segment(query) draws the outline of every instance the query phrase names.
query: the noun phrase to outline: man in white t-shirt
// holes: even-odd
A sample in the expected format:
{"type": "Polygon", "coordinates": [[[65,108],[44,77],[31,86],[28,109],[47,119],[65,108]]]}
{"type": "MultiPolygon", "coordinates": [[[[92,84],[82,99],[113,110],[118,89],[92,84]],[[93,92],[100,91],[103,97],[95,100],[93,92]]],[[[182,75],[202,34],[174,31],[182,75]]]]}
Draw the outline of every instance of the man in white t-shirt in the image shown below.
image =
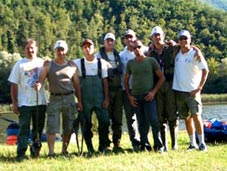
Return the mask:
{"type": "Polygon", "coordinates": [[[84,53],[84,57],[80,59],[76,59],[73,61],[76,65],[78,69],[78,75],[79,73],[81,91],[83,110],[80,114],[80,117],[82,117],[83,125],[82,130],[89,154],[94,153],[94,149],[92,141],[93,134],[91,130],[92,126],[92,113],[95,112],[98,120],[99,125],[98,129],[99,135],[99,151],[103,153],[109,152],[110,141],[108,137],[109,129],[110,122],[108,112],[109,100],[108,83],[107,76],[108,78],[107,69],[107,62],[102,59],[94,57],[94,43],[89,39],[85,39],[82,44],[82,48],[84,53]]]}
{"type": "Polygon", "coordinates": [[[199,151],[207,151],[207,147],[204,141],[204,137],[202,119],[201,114],[202,114],[201,91],[206,81],[209,72],[206,60],[202,57],[200,62],[194,57],[196,52],[191,46],[191,37],[190,33],[186,30],[181,30],[178,35],[179,39],[180,49],[175,59],[175,68],[174,73],[173,88],[176,92],[176,96],[177,104],[179,115],[181,119],[185,119],[186,128],[190,139],[190,144],[187,150],[193,150],[198,148],[195,137],[195,133],[194,126],[198,135],[199,143],[199,151]]]}
{"type": "Polygon", "coordinates": [[[33,89],[34,85],[38,79],[41,69],[43,65],[43,60],[37,57],[37,51],[38,49],[36,41],[29,38],[25,43],[25,52],[26,56],[20,60],[14,65],[10,75],[8,79],[11,83],[11,95],[13,106],[13,112],[19,115],[19,125],[20,127],[18,136],[17,149],[17,155],[16,160],[20,161],[27,158],[25,154],[27,149],[27,142],[29,137],[30,131],[30,124],[32,119],[32,138],[33,144],[30,149],[32,157],[38,157],[41,146],[40,138],[44,127],[46,106],[47,100],[44,87],[38,92],[33,89]]]}

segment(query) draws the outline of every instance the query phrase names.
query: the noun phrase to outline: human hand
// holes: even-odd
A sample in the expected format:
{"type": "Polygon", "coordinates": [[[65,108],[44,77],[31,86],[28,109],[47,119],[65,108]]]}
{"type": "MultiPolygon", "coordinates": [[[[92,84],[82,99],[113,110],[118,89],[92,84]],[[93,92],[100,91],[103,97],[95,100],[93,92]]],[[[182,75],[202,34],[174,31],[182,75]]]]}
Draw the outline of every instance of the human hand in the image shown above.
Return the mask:
{"type": "Polygon", "coordinates": [[[132,107],[136,107],[137,105],[137,101],[135,97],[131,95],[128,95],[129,101],[132,107]]]}
{"type": "Polygon", "coordinates": [[[106,98],[103,102],[103,108],[107,109],[109,106],[109,100],[107,99],[106,98]]]}
{"type": "Polygon", "coordinates": [[[39,91],[40,90],[42,85],[41,84],[40,82],[36,82],[34,85],[34,89],[35,91],[39,91]]]}
{"type": "Polygon", "coordinates": [[[198,88],[190,92],[190,96],[195,97],[197,93],[200,93],[202,89],[203,88],[198,87],[198,88]]]}
{"type": "Polygon", "coordinates": [[[81,102],[78,102],[77,105],[77,109],[80,113],[81,112],[83,111],[83,107],[81,102]]]}
{"type": "Polygon", "coordinates": [[[14,102],[13,107],[13,111],[15,114],[19,114],[18,108],[18,104],[15,104],[14,102]]]}
{"type": "Polygon", "coordinates": [[[144,97],[145,101],[152,101],[154,99],[155,95],[153,92],[154,91],[150,91],[145,97],[145,99],[144,97]]]}

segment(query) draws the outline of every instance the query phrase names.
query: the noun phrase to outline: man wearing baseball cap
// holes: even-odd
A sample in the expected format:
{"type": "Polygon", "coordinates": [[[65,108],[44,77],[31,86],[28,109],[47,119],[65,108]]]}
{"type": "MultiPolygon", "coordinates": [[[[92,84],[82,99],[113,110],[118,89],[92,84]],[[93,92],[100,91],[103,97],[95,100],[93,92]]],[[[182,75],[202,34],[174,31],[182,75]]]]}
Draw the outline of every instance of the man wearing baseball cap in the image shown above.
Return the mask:
{"type": "Polygon", "coordinates": [[[63,121],[62,124],[63,131],[62,142],[62,155],[68,155],[67,149],[73,129],[73,121],[75,118],[75,114],[77,110],[82,112],[82,107],[80,90],[79,81],[77,76],[76,67],[67,61],[66,56],[68,50],[68,46],[65,40],[57,40],[54,47],[55,55],[55,59],[49,62],[44,63],[43,69],[40,76],[39,80],[36,84],[34,89],[39,90],[42,85],[45,79],[47,78],[49,84],[50,98],[49,103],[47,107],[47,139],[49,151],[48,157],[52,158],[55,157],[54,148],[56,133],[59,133],[60,129],[60,113],[63,121]],[[74,90],[76,95],[78,102],[77,108],[74,96],[74,90]]]}
{"type": "Polygon", "coordinates": [[[154,143],[154,150],[158,152],[164,152],[164,147],[161,140],[159,123],[158,122],[158,116],[156,108],[156,104],[155,95],[165,80],[165,78],[157,62],[154,58],[145,57],[141,48],[142,48],[143,44],[140,40],[133,40],[132,44],[136,57],[128,62],[127,65],[125,77],[124,81],[125,87],[126,92],[130,103],[133,108],[133,110],[136,114],[139,126],[140,138],[140,149],[145,151],[148,132],[146,126],[147,121],[152,128],[152,131],[154,143]],[[130,76],[132,76],[132,88],[130,92],[129,83],[130,76]],[[155,75],[159,78],[155,84],[153,77],[155,75]]]}
{"type": "Polygon", "coordinates": [[[94,57],[94,42],[90,39],[85,39],[82,44],[82,49],[85,57],[72,61],[77,65],[79,75],[82,98],[83,111],[81,113],[81,117],[83,117],[83,135],[85,139],[85,142],[87,146],[88,152],[90,154],[94,153],[94,148],[92,142],[93,133],[92,132],[92,112],[95,111],[98,121],[99,129],[98,134],[99,132],[99,146],[98,150],[103,153],[105,153],[109,151],[108,147],[110,146],[110,142],[108,137],[109,129],[110,122],[108,113],[109,97],[108,87],[108,83],[107,76],[108,78],[107,67],[107,63],[102,59],[94,57]]]}
{"type": "MultiPolygon", "coordinates": [[[[119,53],[121,59],[122,65],[122,72],[123,70],[122,79],[122,85],[123,89],[122,93],[123,97],[123,104],[125,113],[129,136],[132,146],[135,151],[139,150],[140,144],[140,138],[138,128],[138,124],[136,116],[131,105],[130,104],[127,94],[125,90],[124,83],[124,76],[126,72],[126,67],[128,62],[136,57],[134,53],[134,49],[132,45],[132,43],[136,38],[136,34],[133,30],[129,29],[125,31],[123,37],[124,44],[126,45],[123,50],[119,53]]],[[[132,86],[132,78],[130,78],[129,83],[129,87],[131,92],[132,86]]],[[[147,139],[146,148],[150,151],[151,149],[150,145],[147,139]]],[[[148,129],[149,131],[149,127],[148,125],[148,129]]]]}
{"type": "Polygon", "coordinates": [[[173,84],[173,88],[176,92],[176,99],[179,115],[180,118],[185,120],[186,129],[188,133],[190,141],[190,144],[187,150],[193,150],[198,149],[201,151],[207,151],[207,147],[204,140],[204,136],[202,118],[202,112],[201,91],[206,81],[209,72],[208,68],[207,63],[203,56],[199,61],[194,58],[196,51],[192,48],[191,43],[191,34],[186,30],[181,30],[178,35],[179,41],[180,49],[176,56],[175,61],[175,66],[173,84]],[[195,136],[195,129],[198,136],[199,142],[199,147],[198,147],[195,136]],[[195,124],[195,128],[194,127],[195,124]]]}
{"type": "MultiPolygon", "coordinates": [[[[160,88],[156,95],[157,106],[158,116],[160,128],[161,136],[164,147],[164,150],[167,151],[168,149],[167,134],[167,127],[169,126],[171,141],[171,146],[172,150],[176,150],[178,149],[177,140],[178,128],[178,124],[177,109],[175,99],[175,93],[172,89],[172,85],[174,72],[174,61],[176,52],[175,47],[170,46],[166,44],[164,40],[165,38],[165,34],[161,27],[159,26],[155,26],[152,30],[150,36],[150,40],[151,38],[152,42],[146,55],[153,58],[158,62],[162,72],[164,73],[166,80],[160,88]]],[[[156,76],[155,79],[157,79],[156,76]]]]}
{"type": "Polygon", "coordinates": [[[121,83],[122,65],[118,51],[114,48],[116,39],[114,34],[110,32],[104,36],[104,47],[100,48],[98,53],[96,53],[95,57],[100,58],[105,59],[109,66],[108,71],[108,76],[109,94],[110,98],[109,113],[110,118],[112,122],[111,121],[111,126],[113,134],[112,139],[114,146],[113,150],[116,151],[120,151],[123,149],[120,147],[120,143],[122,132],[122,117],[123,113],[122,108],[123,105],[122,100],[122,87],[121,83]]]}

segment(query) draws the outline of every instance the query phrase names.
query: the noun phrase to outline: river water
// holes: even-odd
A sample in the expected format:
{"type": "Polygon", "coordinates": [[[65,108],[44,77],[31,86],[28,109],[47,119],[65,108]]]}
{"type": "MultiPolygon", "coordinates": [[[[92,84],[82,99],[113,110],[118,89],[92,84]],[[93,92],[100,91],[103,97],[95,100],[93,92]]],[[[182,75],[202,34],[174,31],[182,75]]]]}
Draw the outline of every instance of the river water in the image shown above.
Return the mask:
{"type": "MultiPolygon", "coordinates": [[[[202,116],[204,120],[211,118],[215,118],[222,121],[227,121],[227,104],[219,104],[217,105],[204,105],[203,108],[203,112],[202,116]]],[[[6,140],[4,140],[6,136],[6,129],[7,127],[10,123],[4,120],[0,119],[0,143],[6,140]]],[[[10,113],[12,114],[2,114],[2,117],[5,117],[9,119],[17,121],[17,115],[10,113]]],[[[179,130],[184,130],[185,128],[185,124],[183,120],[180,120],[179,130]]],[[[127,132],[127,128],[126,124],[125,115],[123,118],[123,132],[127,132]]]]}
{"type": "MultiPolygon", "coordinates": [[[[206,120],[211,118],[215,118],[222,121],[227,121],[227,104],[219,104],[215,105],[204,105],[203,107],[203,111],[202,116],[203,120],[206,120]]],[[[179,129],[185,129],[185,125],[183,120],[181,120],[180,123],[179,129]]]]}

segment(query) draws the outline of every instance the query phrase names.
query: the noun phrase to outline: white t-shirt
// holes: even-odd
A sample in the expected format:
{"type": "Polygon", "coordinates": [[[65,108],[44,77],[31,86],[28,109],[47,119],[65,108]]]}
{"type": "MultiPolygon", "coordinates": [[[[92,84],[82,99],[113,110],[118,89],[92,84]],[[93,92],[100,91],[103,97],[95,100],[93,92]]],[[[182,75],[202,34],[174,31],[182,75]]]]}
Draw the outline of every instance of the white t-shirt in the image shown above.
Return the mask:
{"type": "MultiPolygon", "coordinates": [[[[126,68],[128,61],[134,59],[136,57],[133,51],[129,51],[126,46],[119,54],[122,64],[123,69],[122,67],[123,72],[122,77],[122,84],[123,90],[125,90],[124,83],[124,79],[126,71],[126,68]]],[[[129,87],[131,90],[132,86],[132,76],[130,76],[129,83],[129,87]]]]}
{"type": "MultiPolygon", "coordinates": [[[[18,105],[19,107],[24,106],[36,106],[37,104],[37,96],[36,92],[33,87],[35,83],[38,79],[44,62],[41,58],[36,57],[33,59],[23,58],[16,63],[13,67],[9,77],[8,80],[12,83],[13,83],[17,84],[18,88],[18,105]]],[[[43,85],[39,92],[38,93],[38,104],[41,105],[45,105],[47,104],[47,100],[45,90],[43,85]]]]}
{"type": "MultiPolygon", "coordinates": [[[[93,61],[88,61],[84,56],[83,59],[84,57],[84,61],[85,67],[86,75],[91,76],[97,75],[98,67],[98,63],[97,65],[98,61],[95,57],[93,61]]],[[[106,78],[108,76],[107,69],[107,62],[105,60],[101,59],[102,76],[102,78],[106,78]]],[[[76,64],[76,65],[78,69],[79,73],[79,76],[82,76],[81,63],[81,59],[76,59],[72,61],[76,64]]]]}
{"type": "Polygon", "coordinates": [[[207,61],[206,63],[205,59],[202,59],[201,62],[197,61],[194,56],[195,55],[195,51],[191,48],[187,53],[183,54],[181,53],[183,52],[179,51],[175,59],[175,68],[174,72],[173,89],[176,90],[186,92],[190,92],[198,88],[199,85],[201,80],[202,74],[202,69],[207,69],[208,71],[207,61]]]}
{"type": "MultiPolygon", "coordinates": [[[[106,53],[109,60],[108,62],[107,60],[108,66],[108,68],[113,68],[113,69],[117,68],[117,66],[114,54],[113,52],[108,52],[106,53]]],[[[101,58],[101,56],[100,52],[99,52],[95,54],[96,59],[97,58],[101,58]]]]}

